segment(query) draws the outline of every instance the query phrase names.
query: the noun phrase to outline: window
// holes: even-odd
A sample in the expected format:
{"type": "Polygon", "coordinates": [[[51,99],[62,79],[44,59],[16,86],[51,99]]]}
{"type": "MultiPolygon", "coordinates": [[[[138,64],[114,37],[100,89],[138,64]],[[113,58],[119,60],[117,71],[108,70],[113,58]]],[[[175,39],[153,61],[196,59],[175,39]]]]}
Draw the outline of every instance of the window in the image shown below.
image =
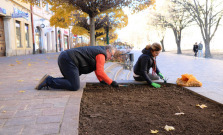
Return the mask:
{"type": "Polygon", "coordinates": [[[29,25],[27,24],[25,24],[25,44],[27,48],[30,48],[29,39],[29,25]]]}
{"type": "Polygon", "coordinates": [[[20,22],[18,21],[16,21],[16,43],[17,47],[22,47],[21,40],[21,35],[20,22]]]}

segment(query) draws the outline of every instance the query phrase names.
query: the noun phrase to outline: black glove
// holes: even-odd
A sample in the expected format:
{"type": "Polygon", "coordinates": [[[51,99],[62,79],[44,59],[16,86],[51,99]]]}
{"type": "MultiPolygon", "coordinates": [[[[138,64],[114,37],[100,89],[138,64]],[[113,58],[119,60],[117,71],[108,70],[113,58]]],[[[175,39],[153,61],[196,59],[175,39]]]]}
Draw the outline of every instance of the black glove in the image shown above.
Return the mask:
{"type": "Polygon", "coordinates": [[[101,82],[100,80],[100,84],[107,85],[107,83],[106,82],[102,80],[101,82]]]}
{"type": "Polygon", "coordinates": [[[111,86],[114,87],[119,87],[118,83],[116,81],[112,81],[111,86]]]}

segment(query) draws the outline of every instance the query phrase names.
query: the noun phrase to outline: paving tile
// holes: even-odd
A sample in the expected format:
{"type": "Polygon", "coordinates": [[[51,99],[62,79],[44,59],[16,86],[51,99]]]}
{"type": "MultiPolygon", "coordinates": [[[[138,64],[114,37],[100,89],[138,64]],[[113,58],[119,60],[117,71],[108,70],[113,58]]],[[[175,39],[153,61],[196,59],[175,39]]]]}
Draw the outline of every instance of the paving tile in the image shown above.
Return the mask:
{"type": "Polygon", "coordinates": [[[2,109],[0,113],[0,119],[8,119],[13,118],[13,117],[16,112],[17,111],[9,111],[2,109]]]}
{"type": "Polygon", "coordinates": [[[71,104],[72,105],[79,105],[81,100],[81,95],[74,95],[76,96],[72,96],[70,97],[68,103],[67,101],[67,105],[71,104]]]}
{"type": "Polygon", "coordinates": [[[62,121],[63,115],[54,115],[52,116],[41,116],[37,117],[36,123],[38,124],[45,123],[61,123],[62,121]]]}
{"type": "Polygon", "coordinates": [[[53,108],[54,105],[51,103],[38,103],[34,104],[31,104],[26,107],[28,109],[32,109],[30,110],[35,109],[42,109],[49,108],[53,108]]]}
{"type": "Polygon", "coordinates": [[[1,128],[8,119],[0,119],[0,126],[1,128]]]}
{"type": "Polygon", "coordinates": [[[71,117],[69,116],[73,117],[72,116],[76,117],[80,117],[79,116],[80,105],[77,105],[73,104],[75,105],[70,104],[66,106],[64,113],[64,117],[71,117]]]}
{"type": "Polygon", "coordinates": [[[6,126],[10,126],[25,125],[30,125],[35,123],[36,121],[36,117],[21,117],[17,118],[12,118],[7,121],[4,126],[4,127],[6,126]]]}
{"type": "Polygon", "coordinates": [[[63,122],[61,126],[60,134],[63,135],[78,135],[78,131],[79,117],[65,117],[63,120],[63,122]]]}
{"type": "Polygon", "coordinates": [[[56,115],[63,114],[64,113],[64,109],[66,108],[61,107],[57,107],[59,108],[54,108],[44,109],[42,113],[42,115],[56,115]]]}
{"type": "Polygon", "coordinates": [[[46,98],[48,99],[44,99],[44,103],[50,103],[54,105],[54,107],[65,107],[67,103],[69,98],[46,98]]]}
{"type": "Polygon", "coordinates": [[[3,127],[5,128],[0,127],[0,135],[20,135],[24,127],[25,126],[12,126],[8,127],[3,127]]]}
{"type": "Polygon", "coordinates": [[[39,110],[33,109],[29,109],[27,110],[18,110],[14,116],[15,117],[31,117],[34,116],[32,117],[40,116],[42,114],[42,110],[38,109],[39,110]]]}
{"type": "Polygon", "coordinates": [[[25,126],[25,128],[23,130],[22,135],[48,135],[55,134],[59,134],[60,127],[60,123],[50,123],[48,124],[38,124],[25,126]]]}

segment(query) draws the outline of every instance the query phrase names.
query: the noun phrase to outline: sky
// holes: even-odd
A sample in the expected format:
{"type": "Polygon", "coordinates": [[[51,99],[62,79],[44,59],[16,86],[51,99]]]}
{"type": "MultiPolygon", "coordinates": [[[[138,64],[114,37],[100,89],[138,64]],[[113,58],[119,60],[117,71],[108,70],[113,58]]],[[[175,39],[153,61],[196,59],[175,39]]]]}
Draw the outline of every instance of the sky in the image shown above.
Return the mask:
{"type": "MultiPolygon", "coordinates": [[[[148,24],[149,20],[149,16],[150,14],[149,10],[145,10],[136,14],[131,15],[128,10],[129,9],[124,9],[125,13],[128,14],[128,23],[127,27],[117,31],[117,32],[119,36],[118,40],[123,42],[127,42],[134,45],[136,49],[141,49],[143,48],[150,43],[150,44],[154,42],[159,42],[159,39],[155,30],[149,29],[148,24]]],[[[194,43],[197,42],[203,41],[199,28],[195,26],[194,26],[184,29],[183,31],[181,48],[184,49],[191,49],[194,43]]],[[[177,48],[172,30],[168,29],[165,36],[164,42],[166,47],[164,48],[167,50],[176,50],[177,48]]],[[[223,32],[223,27],[220,27],[216,33],[216,34],[211,44],[211,49],[223,49],[223,45],[221,45],[223,32]]],[[[165,1],[166,0],[157,0],[156,5],[156,10],[164,9],[163,8],[165,1]]]]}

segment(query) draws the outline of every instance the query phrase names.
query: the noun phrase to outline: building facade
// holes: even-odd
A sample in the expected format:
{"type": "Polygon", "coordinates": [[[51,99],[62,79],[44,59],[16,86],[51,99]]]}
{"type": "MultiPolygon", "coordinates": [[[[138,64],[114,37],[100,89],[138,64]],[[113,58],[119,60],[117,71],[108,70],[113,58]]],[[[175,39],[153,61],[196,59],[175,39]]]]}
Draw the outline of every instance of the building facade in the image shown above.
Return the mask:
{"type": "Polygon", "coordinates": [[[57,28],[59,27],[55,28],[54,26],[50,26],[50,19],[53,14],[50,10],[51,5],[47,4],[43,6],[42,1],[40,0],[38,5],[33,6],[31,10],[32,10],[33,15],[33,19],[34,39],[34,52],[37,53],[55,52],[59,52],[70,48],[70,31],[69,29],[57,28]]]}
{"type": "Polygon", "coordinates": [[[47,4],[43,7],[41,1],[39,1],[39,4],[32,7],[31,8],[32,12],[33,28],[33,38],[34,42],[33,43],[34,49],[34,53],[36,54],[41,53],[52,52],[56,52],[56,48],[55,29],[54,27],[51,27],[49,22],[50,18],[53,14],[49,9],[49,5],[47,4]]]}
{"type": "MultiPolygon", "coordinates": [[[[73,48],[77,42],[73,43],[74,36],[71,32],[72,27],[65,29],[57,27],[50,26],[50,19],[54,12],[50,11],[50,4],[43,5],[41,0],[39,0],[39,4],[32,6],[28,3],[21,2],[21,0],[1,0],[0,11],[0,56],[15,56],[20,55],[35,54],[53,52],[59,52],[68,49],[73,48]]],[[[83,42],[82,36],[79,42],[83,42]]]]}
{"type": "Polygon", "coordinates": [[[0,56],[8,56],[21,55],[32,54],[33,51],[32,40],[31,19],[30,14],[30,4],[19,2],[21,1],[13,0],[1,0],[0,11],[0,56]]]}

